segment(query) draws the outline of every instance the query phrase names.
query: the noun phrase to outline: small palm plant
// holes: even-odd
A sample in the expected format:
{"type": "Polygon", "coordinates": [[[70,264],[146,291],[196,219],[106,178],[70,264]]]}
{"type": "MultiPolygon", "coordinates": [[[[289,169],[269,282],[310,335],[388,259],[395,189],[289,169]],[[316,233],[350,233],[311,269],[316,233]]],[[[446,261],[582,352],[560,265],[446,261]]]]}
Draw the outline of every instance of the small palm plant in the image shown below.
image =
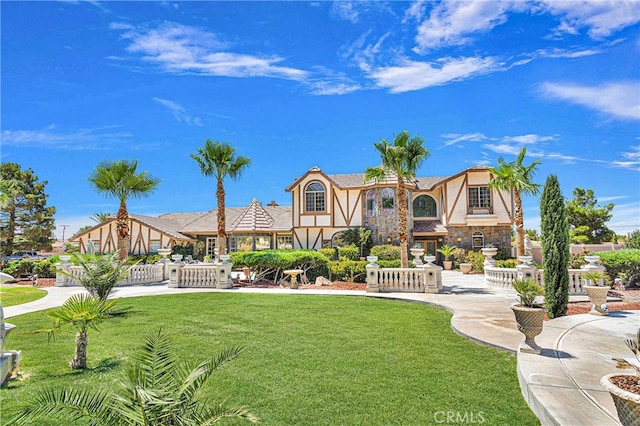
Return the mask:
{"type": "Polygon", "coordinates": [[[445,260],[445,261],[450,259],[451,257],[457,253],[458,249],[456,246],[446,245],[442,245],[439,249],[435,250],[440,253],[444,256],[445,260]]]}
{"type": "Polygon", "coordinates": [[[543,294],[544,292],[543,288],[534,281],[530,280],[516,279],[512,284],[514,289],[518,294],[518,301],[520,305],[527,307],[536,307],[535,300],[536,297],[543,294]]]}
{"type": "Polygon", "coordinates": [[[639,328],[634,339],[626,339],[625,342],[634,355],[636,360],[637,361],[633,363],[621,358],[613,358],[613,360],[617,362],[617,368],[622,369],[633,369],[635,374],[640,378],[640,330],[639,328]]]}
{"type": "Polygon", "coordinates": [[[115,392],[109,393],[88,389],[84,390],[70,389],[50,389],[40,390],[35,397],[9,424],[23,425],[37,424],[38,420],[46,418],[64,421],[81,421],[94,425],[210,425],[224,418],[239,418],[254,423],[259,423],[259,419],[242,406],[228,406],[199,396],[202,387],[215,370],[238,355],[242,349],[232,348],[224,351],[214,358],[197,363],[179,362],[172,349],[171,341],[166,332],[160,331],[148,333],[138,354],[133,357],[134,363],[128,369],[125,378],[115,392]]]}
{"type": "Polygon", "coordinates": [[[588,272],[584,273],[581,275],[582,279],[586,281],[588,285],[592,285],[599,286],[600,280],[602,280],[605,278],[605,274],[602,272],[597,271],[595,272],[588,272]]]}
{"type": "Polygon", "coordinates": [[[118,299],[108,301],[86,294],[80,294],[71,297],[60,307],[49,311],[46,315],[54,319],[54,323],[53,327],[49,332],[49,338],[53,337],[55,332],[60,329],[63,325],[71,325],[76,328],[77,332],[76,337],[76,347],[74,355],[69,365],[73,369],[86,369],[88,339],[87,332],[90,328],[99,331],[99,326],[102,321],[108,317],[110,312],[118,299]]]}
{"type": "Polygon", "coordinates": [[[135,264],[131,265],[125,260],[119,260],[119,256],[116,252],[104,255],[88,258],[84,258],[74,253],[74,260],[81,266],[84,273],[80,276],[75,276],[64,270],[58,270],[63,274],[79,282],[90,294],[103,300],[106,300],[118,282],[125,278],[131,269],[135,264]]]}

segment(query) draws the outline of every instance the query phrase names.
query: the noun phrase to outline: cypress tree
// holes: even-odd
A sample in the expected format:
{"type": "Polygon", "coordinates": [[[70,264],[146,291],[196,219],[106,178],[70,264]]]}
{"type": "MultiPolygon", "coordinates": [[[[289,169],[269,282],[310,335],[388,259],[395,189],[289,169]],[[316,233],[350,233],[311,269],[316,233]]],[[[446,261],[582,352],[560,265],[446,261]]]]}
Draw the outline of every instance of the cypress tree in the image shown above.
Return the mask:
{"type": "Polygon", "coordinates": [[[570,254],[569,246],[570,242],[567,215],[564,201],[556,175],[550,175],[547,179],[541,198],[541,229],[545,295],[545,303],[550,319],[566,315],[568,304],[568,286],[569,282],[568,265],[570,254]]]}

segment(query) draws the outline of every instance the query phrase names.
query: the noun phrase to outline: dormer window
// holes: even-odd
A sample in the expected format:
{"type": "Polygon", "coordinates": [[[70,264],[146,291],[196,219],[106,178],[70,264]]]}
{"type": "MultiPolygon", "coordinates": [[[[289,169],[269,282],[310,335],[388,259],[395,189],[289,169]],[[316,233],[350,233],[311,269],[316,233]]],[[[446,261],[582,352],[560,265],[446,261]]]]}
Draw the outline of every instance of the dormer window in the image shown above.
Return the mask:
{"type": "Polygon", "coordinates": [[[325,187],[319,182],[315,181],[310,183],[309,183],[305,189],[305,212],[325,212],[325,187]]]}

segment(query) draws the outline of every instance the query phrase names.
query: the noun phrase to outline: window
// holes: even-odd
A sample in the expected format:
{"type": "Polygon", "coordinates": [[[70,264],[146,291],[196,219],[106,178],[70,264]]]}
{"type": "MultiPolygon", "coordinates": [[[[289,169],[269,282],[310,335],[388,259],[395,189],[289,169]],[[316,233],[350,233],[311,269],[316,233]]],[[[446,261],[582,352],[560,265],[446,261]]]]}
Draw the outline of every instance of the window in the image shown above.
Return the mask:
{"type": "Polygon", "coordinates": [[[151,240],[149,246],[149,253],[158,253],[158,251],[161,247],[161,241],[159,240],[151,240]]]}
{"type": "Polygon", "coordinates": [[[491,194],[489,188],[485,186],[481,187],[471,187],[468,189],[469,199],[469,209],[491,209],[491,194]]]}
{"type": "Polygon", "coordinates": [[[437,217],[436,209],[436,205],[435,201],[431,196],[425,195],[419,195],[413,202],[413,217],[437,217]]]}
{"type": "Polygon", "coordinates": [[[277,238],[277,248],[280,249],[292,249],[293,247],[292,240],[292,236],[290,235],[278,235],[277,238]]]}
{"type": "Polygon", "coordinates": [[[366,197],[366,215],[367,217],[371,217],[375,216],[375,191],[371,190],[367,192],[366,197]]]}
{"type": "Polygon", "coordinates": [[[382,208],[383,214],[394,214],[394,191],[390,188],[386,188],[382,190],[381,198],[382,208]]]}
{"type": "Polygon", "coordinates": [[[325,188],[321,183],[317,182],[312,182],[305,188],[305,211],[310,212],[325,212],[325,188]]]}
{"type": "Polygon", "coordinates": [[[215,257],[216,252],[215,251],[217,238],[215,237],[207,237],[206,240],[206,254],[210,256],[211,258],[215,257]]]}
{"type": "Polygon", "coordinates": [[[472,235],[472,248],[480,248],[484,247],[484,234],[481,232],[474,232],[472,235]]]}

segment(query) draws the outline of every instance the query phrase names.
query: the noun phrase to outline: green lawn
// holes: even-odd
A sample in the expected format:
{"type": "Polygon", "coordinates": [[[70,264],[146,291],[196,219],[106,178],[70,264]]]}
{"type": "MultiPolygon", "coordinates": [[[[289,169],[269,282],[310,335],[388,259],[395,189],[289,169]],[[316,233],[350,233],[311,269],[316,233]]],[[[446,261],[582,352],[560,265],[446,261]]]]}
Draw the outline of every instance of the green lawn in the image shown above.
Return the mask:
{"type": "MultiPolygon", "coordinates": [[[[449,414],[490,425],[539,424],[521,395],[516,376],[516,359],[511,355],[472,343],[450,331],[450,312],[420,304],[361,297],[201,293],[124,299],[116,306],[127,312],[104,323],[101,332],[89,331],[89,371],[72,373],[67,366],[74,350],[74,337],[71,331],[64,332],[48,344],[46,334],[32,334],[36,330],[47,328],[51,323],[41,312],[12,318],[17,328],[8,339],[7,348],[23,350],[22,369],[25,379],[0,390],[2,420],[11,416],[35,388],[52,385],[110,387],[116,383],[125,363],[146,332],[162,326],[173,338],[182,356],[193,360],[216,354],[222,347],[241,344],[245,349],[241,356],[216,372],[206,387],[212,394],[231,402],[246,405],[267,425],[423,425],[439,423],[449,414]]],[[[233,419],[224,424],[240,423],[233,419]]]]}
{"type": "Polygon", "coordinates": [[[0,300],[3,307],[7,307],[17,305],[34,301],[46,296],[47,292],[44,290],[32,287],[23,286],[11,287],[4,287],[0,287],[0,300]]]}

